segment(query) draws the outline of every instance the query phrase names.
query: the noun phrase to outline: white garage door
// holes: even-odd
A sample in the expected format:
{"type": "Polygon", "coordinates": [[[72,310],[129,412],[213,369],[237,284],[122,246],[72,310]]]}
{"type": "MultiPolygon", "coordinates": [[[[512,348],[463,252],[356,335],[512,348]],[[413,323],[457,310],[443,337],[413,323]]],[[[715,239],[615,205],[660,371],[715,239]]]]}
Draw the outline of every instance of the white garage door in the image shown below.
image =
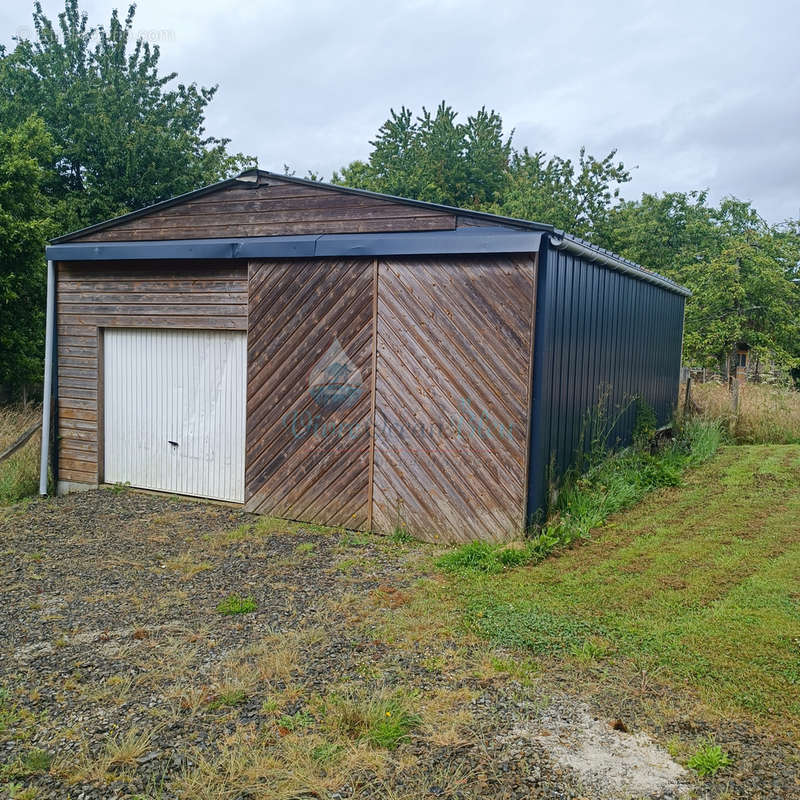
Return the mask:
{"type": "Polygon", "coordinates": [[[104,330],[104,478],[107,483],[123,482],[136,487],[244,503],[245,400],[246,390],[246,334],[242,332],[111,328],[104,330]]]}

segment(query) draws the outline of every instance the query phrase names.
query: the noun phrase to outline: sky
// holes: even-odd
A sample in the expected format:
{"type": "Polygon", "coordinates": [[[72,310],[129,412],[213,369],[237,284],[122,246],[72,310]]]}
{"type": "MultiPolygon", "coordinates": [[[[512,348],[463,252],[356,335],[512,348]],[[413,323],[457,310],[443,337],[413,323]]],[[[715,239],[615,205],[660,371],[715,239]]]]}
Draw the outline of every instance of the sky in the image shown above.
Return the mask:
{"type": "MultiPolygon", "coordinates": [[[[581,146],[601,158],[613,147],[634,176],[621,193],[630,200],[644,193],[709,188],[713,202],[728,194],[750,201],[773,224],[800,214],[800,5],[793,0],[752,2],[704,0],[666,2],[575,0],[544,3],[537,0],[481,2],[445,0],[364,0],[295,0],[227,4],[209,0],[139,0],[134,25],[136,34],[160,46],[163,71],[177,71],[180,81],[220,86],[207,114],[207,133],[231,138],[231,149],[257,156],[260,168],[281,172],[286,163],[301,177],[311,170],[327,178],[344,163],[369,156],[369,142],[392,108],[434,109],[443,98],[464,118],[484,105],[499,112],[516,145],[573,158],[581,146]]],[[[31,1],[5,0],[0,8],[0,41],[10,45],[15,34],[31,37],[31,1]]],[[[107,23],[112,8],[128,6],[101,0],[82,0],[91,24],[107,23]]],[[[54,20],[64,3],[43,0],[44,11],[54,20]]]]}

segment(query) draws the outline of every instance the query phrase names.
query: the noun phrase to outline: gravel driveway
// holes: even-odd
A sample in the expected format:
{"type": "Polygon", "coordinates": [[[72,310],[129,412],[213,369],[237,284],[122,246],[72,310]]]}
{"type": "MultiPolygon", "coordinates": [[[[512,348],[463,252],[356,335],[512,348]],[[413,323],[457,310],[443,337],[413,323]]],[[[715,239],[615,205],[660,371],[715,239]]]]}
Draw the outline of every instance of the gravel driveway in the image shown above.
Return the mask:
{"type": "MultiPolygon", "coordinates": [[[[602,745],[626,757],[600,759],[604,769],[638,770],[632,742],[571,695],[563,679],[534,686],[517,672],[514,656],[489,650],[485,644],[436,626],[435,615],[414,619],[407,608],[415,583],[428,572],[433,550],[428,546],[260,519],[225,506],[131,491],[105,489],[21,506],[0,513],[0,796],[19,798],[365,798],[584,798],[625,796],[625,774],[602,777],[575,769],[574,751],[602,745]],[[405,614],[402,627],[388,624],[405,614]]],[[[656,781],[646,790],[650,797],[706,796],[709,787],[694,781],[667,758],[656,781]]],[[[644,759],[653,759],[652,743],[640,737],[644,759]]]]}

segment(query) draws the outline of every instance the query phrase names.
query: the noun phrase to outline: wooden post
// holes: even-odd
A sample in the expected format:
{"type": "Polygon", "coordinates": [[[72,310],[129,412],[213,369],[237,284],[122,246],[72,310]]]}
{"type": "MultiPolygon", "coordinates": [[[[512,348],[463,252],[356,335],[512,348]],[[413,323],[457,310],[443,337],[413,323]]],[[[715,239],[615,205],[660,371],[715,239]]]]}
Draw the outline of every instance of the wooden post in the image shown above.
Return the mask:
{"type": "Polygon", "coordinates": [[[684,418],[688,418],[691,414],[691,388],[692,378],[690,373],[687,378],[685,392],[684,396],[683,415],[684,418]]]}
{"type": "Polygon", "coordinates": [[[733,380],[731,386],[731,404],[734,415],[738,415],[739,409],[739,380],[733,380]]]}

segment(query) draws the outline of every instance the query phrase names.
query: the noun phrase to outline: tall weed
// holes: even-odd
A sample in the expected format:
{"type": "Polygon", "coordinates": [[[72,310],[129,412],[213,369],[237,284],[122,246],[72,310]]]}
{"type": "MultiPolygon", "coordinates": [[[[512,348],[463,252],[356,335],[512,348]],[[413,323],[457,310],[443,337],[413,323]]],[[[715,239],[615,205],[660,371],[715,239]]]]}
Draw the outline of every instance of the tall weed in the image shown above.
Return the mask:
{"type": "MultiPolygon", "coordinates": [[[[785,444],[800,443],[800,392],[778,385],[745,383],[738,387],[739,400],[738,411],[734,409],[731,392],[725,385],[715,382],[692,384],[692,400],[702,419],[718,421],[737,444],[785,444]]],[[[682,390],[681,399],[686,394],[682,390]]]]}
{"type": "MultiPolygon", "coordinates": [[[[28,496],[35,495],[38,488],[40,443],[42,437],[37,433],[16,453],[0,463],[0,505],[12,504],[28,496]]],[[[19,406],[2,406],[0,410],[0,453],[10,446],[29,428],[37,421],[41,414],[40,406],[30,406],[26,409],[19,406]]]]}

